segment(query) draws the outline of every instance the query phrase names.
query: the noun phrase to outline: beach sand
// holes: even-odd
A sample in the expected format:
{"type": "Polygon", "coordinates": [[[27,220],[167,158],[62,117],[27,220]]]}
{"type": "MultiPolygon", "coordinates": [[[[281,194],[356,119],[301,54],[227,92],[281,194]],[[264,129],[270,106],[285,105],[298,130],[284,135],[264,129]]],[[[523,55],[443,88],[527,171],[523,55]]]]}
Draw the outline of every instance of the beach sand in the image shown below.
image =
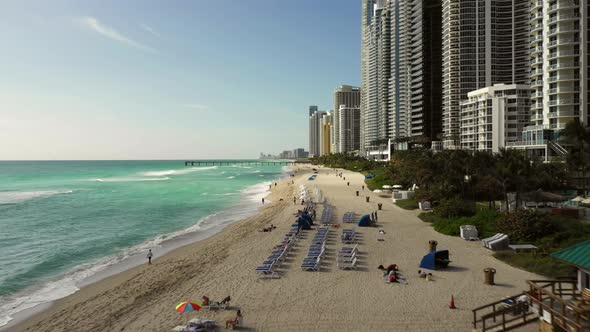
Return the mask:
{"type": "MultiPolygon", "coordinates": [[[[393,205],[390,198],[381,198],[365,189],[358,198],[354,192],[361,189],[364,178],[361,174],[343,171],[346,180],[336,176],[333,170],[321,169],[316,181],[309,181],[311,166],[299,166],[294,186],[289,179],[280,182],[267,199],[259,214],[229,227],[208,239],[177,249],[162,257],[156,257],[152,266],[143,265],[85,287],[76,293],[55,303],[51,308],[16,326],[11,331],[169,331],[195,317],[214,319],[223,329],[225,320],[235,316],[235,310],[217,311],[202,310],[198,312],[180,314],[173,310],[180,301],[199,300],[203,294],[216,301],[230,294],[232,308],[241,308],[244,318],[244,330],[269,331],[471,331],[472,308],[521,293],[527,279],[542,279],[542,277],[509,266],[493,258],[489,250],[482,248],[481,244],[439,234],[416,217],[419,212],[403,210],[393,205]],[[305,272],[299,267],[316,230],[308,231],[297,244],[283,267],[281,279],[260,280],[254,270],[269,254],[295,220],[294,214],[302,205],[293,205],[293,195],[302,183],[312,191],[318,185],[329,204],[333,205],[336,220],[340,221],[344,212],[353,211],[360,215],[377,210],[377,203],[383,203],[383,209],[378,215],[379,228],[356,228],[360,235],[360,263],[358,271],[341,271],[336,266],[336,252],[343,246],[340,242],[340,228],[334,228],[321,272],[305,272]],[[428,240],[437,240],[439,249],[449,249],[452,262],[449,269],[433,272],[434,280],[429,282],[417,276],[419,262],[428,249],[428,240]],[[378,265],[386,265],[396,263],[408,281],[407,285],[385,283],[378,265]],[[485,286],[483,269],[489,267],[497,269],[495,286],[485,286]],[[271,223],[278,227],[272,232],[257,231],[271,223]],[[452,294],[458,309],[447,308],[452,294]],[[370,203],[365,202],[365,196],[370,196],[370,203]]],[[[535,331],[535,324],[523,330],[535,331]]],[[[318,218],[323,207],[318,204],[318,218]]]]}

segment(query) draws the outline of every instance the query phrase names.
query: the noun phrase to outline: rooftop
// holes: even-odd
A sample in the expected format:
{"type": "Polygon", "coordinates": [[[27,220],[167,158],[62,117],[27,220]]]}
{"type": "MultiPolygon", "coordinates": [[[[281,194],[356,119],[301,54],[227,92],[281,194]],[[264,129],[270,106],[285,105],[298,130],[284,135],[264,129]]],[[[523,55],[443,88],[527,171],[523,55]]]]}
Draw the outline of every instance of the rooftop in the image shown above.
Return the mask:
{"type": "Polygon", "coordinates": [[[574,265],[578,267],[590,270],[590,240],[585,241],[575,245],[551,254],[551,256],[558,259],[563,261],[574,265]]]}

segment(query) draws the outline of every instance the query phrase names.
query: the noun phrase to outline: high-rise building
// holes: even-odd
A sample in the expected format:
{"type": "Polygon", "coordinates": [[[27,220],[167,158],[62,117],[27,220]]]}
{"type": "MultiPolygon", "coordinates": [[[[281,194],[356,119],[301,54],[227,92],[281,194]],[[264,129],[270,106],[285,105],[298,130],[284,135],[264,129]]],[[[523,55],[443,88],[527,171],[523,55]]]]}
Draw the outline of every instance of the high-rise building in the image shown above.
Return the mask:
{"type": "Polygon", "coordinates": [[[442,0],[443,16],[442,20],[443,34],[443,131],[446,147],[453,148],[459,134],[460,120],[459,116],[461,100],[466,99],[469,92],[499,83],[514,84],[529,84],[529,49],[528,40],[529,36],[530,2],[522,0],[442,0]]]}
{"type": "Polygon", "coordinates": [[[311,105],[313,106],[309,106],[309,116],[310,116],[314,115],[312,114],[318,111],[318,106],[311,105]]]}
{"type": "Polygon", "coordinates": [[[389,150],[389,139],[397,139],[409,137],[423,137],[429,140],[435,140],[441,131],[442,105],[442,34],[441,29],[442,5],[441,0],[417,0],[413,1],[393,0],[380,1],[372,0],[363,0],[361,68],[361,150],[369,156],[375,151],[389,150]]]}
{"type": "Polygon", "coordinates": [[[410,13],[411,13],[410,2],[399,0],[395,0],[392,5],[391,24],[391,64],[391,78],[390,95],[389,99],[391,112],[389,122],[390,126],[389,131],[389,137],[393,139],[398,139],[408,137],[410,131],[407,125],[406,118],[411,109],[411,97],[409,92],[411,80],[411,68],[410,64],[411,52],[411,34],[407,33],[411,25],[410,13]]]}
{"type": "Polygon", "coordinates": [[[441,0],[424,0],[408,2],[410,18],[408,25],[409,29],[404,32],[411,37],[408,41],[410,45],[409,52],[409,88],[410,107],[407,117],[407,135],[411,137],[421,137],[429,141],[437,140],[437,136],[442,132],[442,34],[441,30],[442,22],[442,5],[441,0]]]}
{"type": "Polygon", "coordinates": [[[355,87],[347,85],[340,85],[334,92],[334,106],[333,117],[334,129],[332,135],[331,144],[332,152],[343,152],[339,147],[340,138],[337,136],[340,131],[339,126],[339,109],[341,105],[352,108],[360,108],[361,100],[361,92],[359,87],[355,87]]]}
{"type": "Polygon", "coordinates": [[[325,155],[330,154],[330,148],[332,135],[331,134],[333,122],[333,117],[330,112],[326,112],[321,118],[320,129],[320,134],[319,138],[320,142],[320,148],[319,155],[325,155]]]}
{"type": "Polygon", "coordinates": [[[589,107],[590,101],[590,4],[587,0],[564,0],[530,1],[530,48],[531,52],[530,77],[532,92],[531,120],[532,124],[524,129],[521,140],[512,145],[513,148],[527,150],[528,154],[540,157],[543,160],[548,161],[555,157],[563,158],[567,152],[567,146],[561,146],[559,132],[570,121],[577,119],[587,128],[590,121],[589,107]]]}
{"type": "Polygon", "coordinates": [[[533,1],[531,11],[531,32],[530,47],[532,51],[531,58],[531,82],[533,90],[532,118],[534,125],[542,125],[549,129],[559,130],[564,128],[565,124],[575,118],[586,124],[588,123],[588,106],[590,102],[589,67],[590,29],[589,2],[584,0],[551,0],[549,1],[533,1]]]}
{"type": "Polygon", "coordinates": [[[530,85],[513,85],[498,84],[493,86],[480,89],[468,93],[468,99],[461,101],[460,124],[460,143],[462,149],[496,152],[513,142],[519,141],[524,127],[530,124],[530,85]]]}
{"type": "Polygon", "coordinates": [[[309,118],[309,156],[319,156],[321,151],[321,131],[322,117],[327,113],[323,111],[315,111],[309,118]]]}
{"type": "Polygon", "coordinates": [[[390,15],[391,5],[389,1],[383,0],[363,0],[362,17],[361,73],[361,150],[366,152],[377,147],[380,143],[389,138],[389,127],[390,114],[388,98],[389,99],[391,49],[391,22],[390,15]]]}
{"type": "Polygon", "coordinates": [[[361,113],[359,107],[348,107],[342,104],[339,109],[339,127],[340,132],[338,132],[340,152],[349,152],[358,151],[360,148],[360,121],[361,113]]]}

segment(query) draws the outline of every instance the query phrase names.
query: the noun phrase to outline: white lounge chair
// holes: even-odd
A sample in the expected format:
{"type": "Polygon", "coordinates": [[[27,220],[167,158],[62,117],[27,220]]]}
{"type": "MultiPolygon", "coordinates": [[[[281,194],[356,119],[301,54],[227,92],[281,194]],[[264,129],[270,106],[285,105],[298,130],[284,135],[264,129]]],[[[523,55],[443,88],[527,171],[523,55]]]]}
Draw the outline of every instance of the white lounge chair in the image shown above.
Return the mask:
{"type": "Polygon", "coordinates": [[[488,246],[489,242],[493,241],[503,236],[505,234],[501,233],[497,233],[497,234],[491,237],[483,239],[482,241],[482,245],[487,248],[488,248],[488,246]]]}
{"type": "Polygon", "coordinates": [[[504,235],[490,242],[488,242],[488,248],[492,250],[504,250],[508,248],[509,243],[509,239],[508,235],[504,235]]]}
{"type": "Polygon", "coordinates": [[[355,270],[356,268],[357,259],[356,257],[350,262],[341,262],[337,263],[338,267],[343,270],[355,270]]]}

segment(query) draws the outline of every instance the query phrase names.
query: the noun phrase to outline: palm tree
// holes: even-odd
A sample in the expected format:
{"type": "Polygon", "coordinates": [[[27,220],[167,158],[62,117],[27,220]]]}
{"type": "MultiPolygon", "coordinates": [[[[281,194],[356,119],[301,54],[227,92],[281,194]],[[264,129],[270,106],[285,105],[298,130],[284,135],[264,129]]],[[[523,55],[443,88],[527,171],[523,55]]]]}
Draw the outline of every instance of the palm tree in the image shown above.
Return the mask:
{"type": "Polygon", "coordinates": [[[566,162],[571,172],[578,175],[578,178],[582,179],[578,185],[584,192],[586,189],[584,178],[586,177],[590,168],[590,131],[580,123],[579,119],[576,118],[575,120],[567,123],[565,127],[560,133],[560,137],[562,141],[568,148],[568,153],[566,156],[566,162]]]}

